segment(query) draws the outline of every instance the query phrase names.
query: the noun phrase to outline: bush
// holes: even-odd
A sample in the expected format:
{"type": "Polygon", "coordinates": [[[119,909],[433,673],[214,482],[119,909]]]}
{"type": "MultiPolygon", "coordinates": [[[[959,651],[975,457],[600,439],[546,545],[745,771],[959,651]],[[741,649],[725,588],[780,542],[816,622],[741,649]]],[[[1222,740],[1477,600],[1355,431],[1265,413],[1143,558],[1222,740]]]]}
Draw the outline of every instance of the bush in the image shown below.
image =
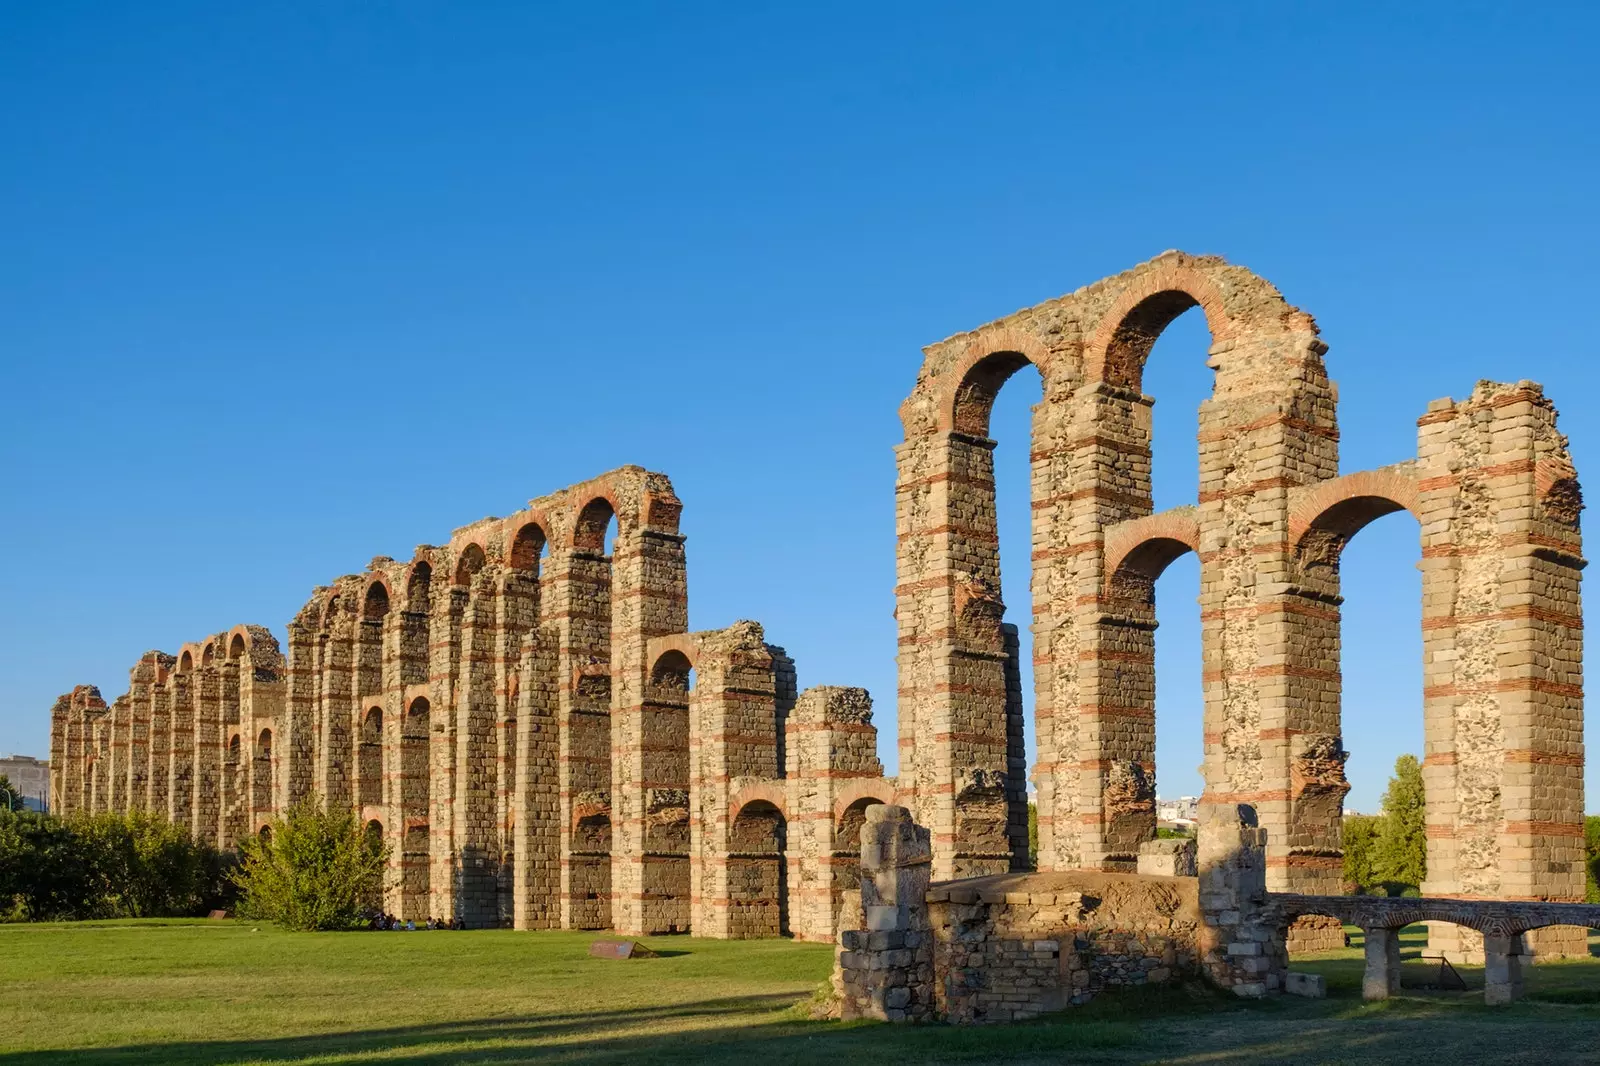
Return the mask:
{"type": "Polygon", "coordinates": [[[191,841],[186,831],[146,812],[58,818],[42,814],[0,811],[0,919],[13,921],[195,915],[215,905],[225,859],[213,847],[191,841]]]}
{"type": "Polygon", "coordinates": [[[215,849],[194,842],[186,831],[150,813],[137,811],[124,814],[102,814],[80,818],[69,823],[90,860],[102,909],[110,916],[125,917],[178,916],[202,913],[216,894],[219,863],[215,849]]]}
{"type": "Polygon", "coordinates": [[[240,912],[294,930],[357,929],[364,924],[363,913],[380,907],[388,850],[381,840],[368,834],[352,810],[324,808],[318,800],[308,799],[298,803],[271,825],[266,835],[246,841],[240,848],[241,863],[229,876],[243,893],[240,912]]]}
{"type": "Polygon", "coordinates": [[[1380,818],[1368,815],[1349,815],[1342,820],[1342,836],[1344,856],[1343,881],[1352,888],[1354,894],[1367,894],[1367,890],[1379,880],[1374,868],[1373,854],[1379,830],[1380,818]]]}
{"type": "Polygon", "coordinates": [[[57,819],[32,813],[0,811],[0,916],[9,921],[48,920],[101,917],[105,907],[98,891],[100,883],[88,851],[82,847],[71,827],[57,819]]]}
{"type": "Polygon", "coordinates": [[[1600,816],[1591,815],[1585,818],[1585,836],[1586,898],[1588,903],[1600,903],[1600,873],[1600,816]]]}

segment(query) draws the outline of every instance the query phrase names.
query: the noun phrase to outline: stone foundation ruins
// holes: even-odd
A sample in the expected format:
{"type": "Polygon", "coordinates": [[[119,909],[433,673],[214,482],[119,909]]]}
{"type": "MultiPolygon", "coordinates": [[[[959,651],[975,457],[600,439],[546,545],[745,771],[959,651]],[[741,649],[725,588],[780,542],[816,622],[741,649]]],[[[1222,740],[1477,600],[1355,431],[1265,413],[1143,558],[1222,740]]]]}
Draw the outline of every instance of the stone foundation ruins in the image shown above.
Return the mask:
{"type": "MultiPolygon", "coordinates": [[[[929,347],[902,416],[896,488],[899,778],[883,778],[867,694],[856,688],[797,689],[795,666],[755,623],[689,634],[681,505],[666,476],[629,466],[463,528],[403,563],[383,557],[317,591],[289,625],[287,656],[265,629],[247,626],[139,659],[127,693],[108,706],[86,685],[59,700],[52,718],[53,799],[57,810],[153,809],[226,847],[305,795],[353,805],[392,846],[392,909],[405,916],[450,915],[471,924],[827,939],[881,933],[859,915],[863,830],[871,804],[900,803],[926,832],[926,875],[936,886],[900,931],[930,951],[941,922],[1039,948],[984,947],[956,983],[1032,966],[1064,924],[1099,930],[1143,976],[1193,969],[1237,988],[1271,990],[1282,945],[1267,897],[1339,895],[1345,753],[1341,723],[1339,564],[1344,546],[1376,517],[1405,510],[1419,523],[1429,898],[1570,902],[1582,899],[1581,493],[1553,406],[1533,382],[1486,383],[1420,413],[1416,457],[1381,469],[1340,474],[1335,400],[1315,322],[1255,274],[1217,259],[1168,253],[1124,273],[929,347]],[[1026,768],[1017,632],[1002,603],[989,412],[1007,378],[1030,365],[1044,383],[1031,434],[1033,638],[1040,877],[1088,871],[1140,899],[1177,900],[1159,928],[1124,929],[1123,912],[1082,885],[1035,881],[991,897],[1028,866],[1026,768]],[[1155,848],[1154,593],[1161,571],[1189,551],[1201,567],[1205,807],[1220,829],[1200,845],[1197,883],[1172,849],[1155,848]],[[1200,494],[1194,505],[1153,512],[1145,360],[1165,326],[1197,305],[1210,325],[1215,389],[1199,411],[1200,494]],[[1258,865],[1263,898],[1238,910],[1238,888],[1258,865]],[[964,890],[938,887],[965,878],[995,879],[964,890]]],[[[873,1009],[976,1016],[1006,1002],[979,991],[883,1006],[873,1009]]],[[[1338,913],[1306,906],[1290,935],[1295,948],[1336,946],[1338,913]]],[[[1467,921],[1436,931],[1447,952],[1482,956],[1482,935],[1467,921]]],[[[1582,930],[1539,922],[1539,954],[1580,950],[1582,930]]],[[[1088,961],[1051,1003],[1118,982],[1088,961]]]]}

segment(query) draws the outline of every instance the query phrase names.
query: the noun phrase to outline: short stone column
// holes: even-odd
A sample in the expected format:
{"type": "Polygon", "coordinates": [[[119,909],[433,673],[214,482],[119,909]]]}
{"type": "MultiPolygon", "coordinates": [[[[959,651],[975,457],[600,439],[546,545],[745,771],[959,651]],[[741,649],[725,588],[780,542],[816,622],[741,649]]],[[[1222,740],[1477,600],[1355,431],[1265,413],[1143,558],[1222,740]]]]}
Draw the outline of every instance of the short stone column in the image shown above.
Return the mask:
{"type": "Polygon", "coordinates": [[[1193,877],[1197,875],[1196,842],[1191,838],[1168,838],[1145,841],[1140,847],[1137,860],[1137,872],[1141,875],[1153,875],[1175,877],[1193,877]]]}
{"type": "Polygon", "coordinates": [[[842,1018],[872,1018],[896,1022],[932,1019],[934,1010],[933,943],[926,901],[931,872],[931,844],[929,831],[915,823],[908,809],[891,805],[873,805],[867,808],[860,839],[862,904],[867,929],[841,932],[835,982],[841,997],[842,1018]]]}
{"type": "Polygon", "coordinates": [[[1267,897],[1265,875],[1266,831],[1260,828],[1254,808],[1240,804],[1201,803],[1198,836],[1199,901],[1205,927],[1201,935],[1202,960],[1206,974],[1213,982],[1243,997],[1259,997],[1282,990],[1288,967],[1282,931],[1273,928],[1266,914],[1267,897]]]}
{"type": "Polygon", "coordinates": [[[1398,929],[1373,927],[1364,930],[1365,960],[1362,988],[1364,1000],[1373,1001],[1386,999],[1400,991],[1400,958],[1399,933],[1398,929]]]}
{"type": "Polygon", "coordinates": [[[1525,949],[1522,935],[1484,935],[1485,964],[1485,1002],[1489,1005],[1506,1005],[1521,997],[1524,989],[1523,974],[1523,959],[1525,949]]]}

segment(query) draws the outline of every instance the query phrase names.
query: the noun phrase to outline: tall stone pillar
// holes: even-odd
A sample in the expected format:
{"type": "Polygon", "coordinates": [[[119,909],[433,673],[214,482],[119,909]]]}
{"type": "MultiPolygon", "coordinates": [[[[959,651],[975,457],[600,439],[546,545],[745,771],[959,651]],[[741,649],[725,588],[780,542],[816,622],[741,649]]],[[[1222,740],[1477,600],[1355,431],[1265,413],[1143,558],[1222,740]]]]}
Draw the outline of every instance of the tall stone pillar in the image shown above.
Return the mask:
{"type": "Polygon", "coordinates": [[[196,675],[193,725],[192,780],[189,804],[192,818],[190,832],[194,840],[215,843],[220,839],[221,745],[223,678],[225,673],[233,675],[236,686],[238,664],[220,657],[196,675]]]}
{"type": "Polygon", "coordinates": [[[131,706],[129,696],[125,694],[114,701],[111,710],[111,759],[109,773],[110,809],[117,812],[126,812],[128,808],[128,767],[131,706]]]}
{"type": "MultiPolygon", "coordinates": [[[[1570,901],[1582,899],[1582,726],[1580,569],[1584,566],[1578,522],[1582,499],[1566,441],[1556,430],[1554,409],[1536,384],[1480,382],[1468,401],[1436,401],[1419,423],[1419,469],[1423,516],[1425,783],[1429,850],[1425,895],[1570,901]]],[[[1482,938],[1471,931],[1442,925],[1431,931],[1430,942],[1448,955],[1473,961],[1482,957],[1482,938]]],[[[1529,934],[1536,953],[1587,954],[1582,931],[1561,927],[1529,934]]]]}
{"type": "Polygon", "coordinates": [[[170,687],[172,701],[169,720],[170,737],[168,763],[167,816],[172,825],[192,829],[193,765],[195,726],[195,693],[199,671],[210,667],[197,667],[188,672],[180,673],[173,677],[170,687]]]}
{"type": "Polygon", "coordinates": [[[471,928],[493,928],[499,923],[496,896],[498,847],[495,823],[495,763],[494,734],[496,670],[494,660],[499,628],[498,564],[487,564],[471,578],[469,597],[461,628],[462,680],[457,692],[456,719],[457,750],[455,815],[456,879],[455,917],[471,928]]]}
{"type": "Polygon", "coordinates": [[[877,731],[872,722],[872,700],[865,689],[819,685],[802,692],[785,727],[790,826],[788,840],[790,928],[797,939],[830,942],[853,920],[860,886],[859,835],[867,804],[891,800],[893,791],[882,779],[882,767],[876,753],[877,731]],[[836,822],[836,804],[857,790],[863,792],[859,804],[852,804],[836,822]]]}
{"type": "Polygon", "coordinates": [[[561,924],[560,901],[561,859],[560,745],[558,735],[560,679],[556,669],[557,630],[555,626],[542,626],[525,635],[520,661],[521,679],[517,713],[517,746],[515,790],[513,806],[514,844],[514,926],[519,929],[557,928],[561,924]]]}
{"type": "Polygon", "coordinates": [[[682,797],[689,777],[685,710],[651,704],[647,697],[652,664],[647,659],[650,639],[687,630],[687,593],[684,537],[677,532],[681,506],[666,478],[631,467],[606,477],[615,492],[618,526],[612,561],[610,660],[611,686],[612,926],[628,936],[667,931],[689,925],[688,855],[663,863],[653,862],[647,852],[647,828],[653,801],[671,805],[682,797]]]}
{"type": "Polygon", "coordinates": [[[148,760],[146,809],[165,817],[169,815],[169,793],[170,789],[172,740],[171,735],[172,691],[179,673],[163,674],[152,684],[150,702],[151,707],[148,760]]]}

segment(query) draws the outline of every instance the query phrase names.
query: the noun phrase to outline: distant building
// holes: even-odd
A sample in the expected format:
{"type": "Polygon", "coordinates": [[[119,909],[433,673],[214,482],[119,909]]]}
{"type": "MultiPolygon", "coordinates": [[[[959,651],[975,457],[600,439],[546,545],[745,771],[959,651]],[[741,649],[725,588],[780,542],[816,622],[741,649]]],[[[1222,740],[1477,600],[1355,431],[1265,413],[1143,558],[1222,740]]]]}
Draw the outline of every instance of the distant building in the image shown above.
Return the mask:
{"type": "Polygon", "coordinates": [[[1165,800],[1157,798],[1157,816],[1158,824],[1165,823],[1174,827],[1196,824],[1198,809],[1198,797],[1184,796],[1174,800],[1165,800]]]}
{"type": "MultiPolygon", "coordinates": [[[[5,776],[20,793],[16,800],[16,805],[39,811],[45,807],[49,789],[49,761],[22,755],[0,755],[0,775],[5,776]]],[[[0,805],[5,805],[5,799],[0,797],[0,805]]]]}

